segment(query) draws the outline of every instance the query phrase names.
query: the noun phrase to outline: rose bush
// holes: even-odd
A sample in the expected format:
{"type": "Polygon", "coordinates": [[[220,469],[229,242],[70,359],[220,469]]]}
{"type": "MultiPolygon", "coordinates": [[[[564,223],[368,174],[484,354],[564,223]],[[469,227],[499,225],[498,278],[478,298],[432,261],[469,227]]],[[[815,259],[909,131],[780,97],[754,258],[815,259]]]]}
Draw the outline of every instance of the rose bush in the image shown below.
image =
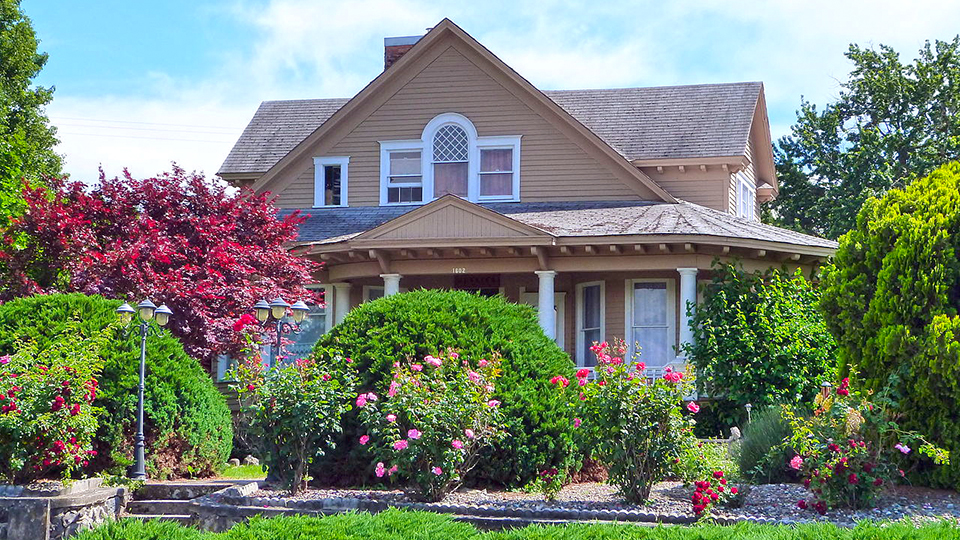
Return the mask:
{"type": "Polygon", "coordinates": [[[834,394],[825,391],[815,398],[813,416],[808,417],[789,407],[784,409],[783,414],[792,427],[792,434],[783,446],[797,451],[787,466],[802,473],[804,485],[812,492],[812,499],[798,501],[799,508],[809,508],[823,514],[830,508],[862,508],[871,506],[878,492],[904,475],[900,465],[913,448],[936,464],[946,464],[949,460],[948,452],[929,443],[917,433],[900,429],[891,410],[889,401],[882,395],[871,400],[850,388],[849,379],[844,378],[834,394]]]}
{"type": "Polygon", "coordinates": [[[385,394],[381,397],[373,392],[361,392],[355,402],[364,431],[357,443],[370,449],[376,463],[373,473],[379,478],[399,479],[407,484],[407,492],[418,499],[436,501],[460,485],[468,471],[476,464],[478,452],[501,434],[502,417],[499,400],[493,399],[495,384],[501,373],[499,357],[472,361],[451,350],[437,356],[427,355],[422,361],[396,362],[393,366],[393,377],[385,394]]]}
{"type": "Polygon", "coordinates": [[[316,359],[302,359],[290,364],[264,371],[259,354],[246,354],[245,359],[231,375],[236,382],[232,387],[237,391],[249,424],[249,433],[260,452],[269,471],[296,495],[303,488],[308,480],[306,473],[310,464],[332,448],[336,435],[341,432],[340,421],[341,415],[350,409],[349,396],[353,391],[353,375],[343,359],[336,359],[340,365],[332,365],[316,359]]]}
{"type": "Polygon", "coordinates": [[[84,469],[97,453],[92,444],[98,425],[98,409],[92,405],[97,396],[98,377],[104,365],[100,350],[114,329],[110,327],[86,339],[75,325],[69,326],[52,344],[40,351],[32,341],[22,345],[14,355],[0,357],[0,478],[12,483],[23,483],[42,478],[71,478],[84,469]]]}
{"type": "Polygon", "coordinates": [[[714,506],[732,506],[742,502],[743,494],[737,486],[729,485],[723,470],[715,470],[707,479],[694,482],[695,490],[691,497],[692,509],[697,517],[707,517],[714,506]]]}
{"type": "Polygon", "coordinates": [[[678,371],[668,370],[662,378],[651,380],[644,376],[645,365],[640,361],[629,362],[624,359],[627,347],[621,339],[612,346],[606,342],[594,345],[591,349],[597,357],[594,379],[590,380],[590,370],[582,369],[576,373],[576,382],[572,383],[562,376],[554,377],[553,383],[562,388],[576,383],[577,392],[573,405],[576,416],[572,421],[580,434],[582,445],[609,468],[609,482],[618,487],[622,496],[630,502],[639,503],[647,499],[653,484],[678,471],[684,451],[697,443],[692,433],[693,422],[690,416],[683,413],[685,397],[694,391],[691,378],[678,371]]]}

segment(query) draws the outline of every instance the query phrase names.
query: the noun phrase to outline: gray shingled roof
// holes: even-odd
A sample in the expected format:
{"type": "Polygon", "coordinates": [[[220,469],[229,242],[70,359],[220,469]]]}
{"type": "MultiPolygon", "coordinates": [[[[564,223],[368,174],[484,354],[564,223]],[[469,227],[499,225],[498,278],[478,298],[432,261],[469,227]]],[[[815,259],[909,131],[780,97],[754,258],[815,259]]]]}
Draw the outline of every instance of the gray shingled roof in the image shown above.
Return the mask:
{"type": "Polygon", "coordinates": [[[745,149],[756,105],[762,86],[760,82],[636,88],[558,91],[548,91],[544,93],[629,160],[671,158],[691,158],[744,155],[745,149]]]}
{"type": "MultiPolygon", "coordinates": [[[[629,160],[665,158],[693,158],[743,155],[761,86],[759,82],[590,90],[546,91],[547,95],[629,160]]],[[[320,126],[349,100],[343,99],[264,101],[221,167],[219,173],[262,173],[267,171],[299,143],[320,126]]]]}
{"type": "Polygon", "coordinates": [[[323,99],[276,101],[266,101],[262,103],[230,152],[219,170],[219,174],[255,172],[266,172],[303,140],[350,100],[339,99],[323,99]]]}
{"type": "MultiPolygon", "coordinates": [[[[700,235],[709,237],[747,239],[835,249],[836,242],[736,217],[729,214],[687,202],[677,204],[642,201],[631,202],[492,203],[480,205],[496,212],[559,237],[615,236],[620,235],[700,235]]],[[[300,212],[308,218],[301,226],[298,241],[308,243],[332,243],[349,239],[419,207],[415,206],[310,209],[300,212]]],[[[284,210],[282,214],[289,214],[292,210],[284,210]]]]}

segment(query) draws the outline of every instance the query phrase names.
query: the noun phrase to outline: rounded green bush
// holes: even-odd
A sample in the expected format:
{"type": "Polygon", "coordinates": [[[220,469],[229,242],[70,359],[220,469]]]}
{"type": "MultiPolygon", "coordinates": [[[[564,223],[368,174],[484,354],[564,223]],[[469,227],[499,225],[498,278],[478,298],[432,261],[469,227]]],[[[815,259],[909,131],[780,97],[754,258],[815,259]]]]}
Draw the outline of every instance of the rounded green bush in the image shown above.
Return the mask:
{"type": "MultiPolygon", "coordinates": [[[[506,418],[506,439],[484,452],[470,476],[471,481],[512,486],[526,485],[541,469],[574,463],[571,423],[565,397],[548,379],[556,375],[572,376],[574,366],[569,357],[542,332],[532,307],[511,303],[501,297],[487,297],[460,291],[420,290],[384,298],[358,306],[316,344],[315,354],[326,356],[342,355],[351,359],[359,374],[358,390],[385,393],[389,384],[392,364],[396,361],[422,358],[450,347],[471,358],[481,358],[501,354],[503,372],[495,392],[506,418]]],[[[369,477],[368,458],[356,444],[359,435],[354,412],[345,416],[344,435],[338,452],[319,461],[314,475],[323,480],[334,480],[329,473],[334,470],[340,482],[360,483],[369,477]]]]}
{"type": "MultiPolygon", "coordinates": [[[[232,439],[231,416],[223,397],[198,362],[185,353],[179,341],[166,332],[159,336],[149,336],[147,340],[147,379],[145,393],[145,428],[148,474],[153,478],[208,475],[217,471],[229,456],[232,439]]],[[[136,416],[140,342],[139,333],[134,331],[125,336],[121,333],[101,351],[105,364],[95,405],[104,409],[95,443],[100,455],[94,465],[105,470],[116,470],[131,462],[136,416]]],[[[0,306],[0,354],[13,354],[18,341],[34,340],[39,348],[49,345],[51,339],[64,330],[69,319],[76,319],[83,334],[91,335],[114,321],[120,301],[74,293],[32,296],[18,299],[0,306]]]]}

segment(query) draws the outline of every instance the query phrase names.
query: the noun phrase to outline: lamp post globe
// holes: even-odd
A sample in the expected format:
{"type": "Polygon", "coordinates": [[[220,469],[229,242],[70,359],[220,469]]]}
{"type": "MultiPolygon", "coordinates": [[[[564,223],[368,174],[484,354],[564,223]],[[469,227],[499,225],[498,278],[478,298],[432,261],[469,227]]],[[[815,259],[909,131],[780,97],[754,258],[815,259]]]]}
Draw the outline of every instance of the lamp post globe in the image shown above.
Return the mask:
{"type": "Polygon", "coordinates": [[[155,310],[155,320],[159,326],[164,327],[169,323],[170,318],[173,314],[172,310],[164,304],[163,304],[155,310]]]}
{"type": "Polygon", "coordinates": [[[265,323],[268,319],[270,315],[271,307],[265,300],[262,299],[253,306],[256,314],[256,319],[261,323],[265,323]]]}
{"type": "Polygon", "coordinates": [[[300,324],[304,320],[306,316],[309,311],[309,307],[302,301],[296,301],[291,307],[293,314],[293,318],[295,323],[300,324]]]}
{"type": "Polygon", "coordinates": [[[286,314],[286,310],[291,306],[280,297],[277,297],[269,304],[271,311],[271,315],[276,319],[282,319],[286,314]]]}
{"type": "Polygon", "coordinates": [[[143,322],[147,322],[153,319],[155,312],[157,308],[155,304],[149,300],[144,300],[138,304],[137,308],[138,314],[140,318],[143,322]]]}
{"type": "Polygon", "coordinates": [[[133,307],[129,305],[130,304],[125,302],[117,308],[116,312],[121,322],[124,326],[128,325],[132,320],[135,311],[133,307]]]}

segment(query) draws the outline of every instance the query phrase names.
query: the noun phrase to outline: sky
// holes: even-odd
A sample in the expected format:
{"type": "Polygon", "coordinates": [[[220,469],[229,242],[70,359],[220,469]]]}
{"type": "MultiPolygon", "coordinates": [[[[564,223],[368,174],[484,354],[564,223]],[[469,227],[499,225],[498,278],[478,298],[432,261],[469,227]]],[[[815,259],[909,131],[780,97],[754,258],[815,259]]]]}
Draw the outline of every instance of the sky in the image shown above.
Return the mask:
{"type": "Polygon", "coordinates": [[[460,2],[416,0],[161,0],[146,2],[123,0],[21,0],[49,59],[35,83],[57,88],[47,111],[62,143],[57,149],[65,158],[65,171],[77,180],[94,181],[101,166],[110,177],[127,167],[135,177],[149,177],[169,169],[172,162],[213,176],[262,100],[352,97],[383,70],[383,37],[417,35],[447,16],[535,85],[543,90],[763,81],[774,140],[789,132],[802,98],[822,106],[836,98],[851,67],[843,54],[851,43],[867,46],[891,45],[909,62],[927,40],[951,40],[960,30],[960,0],[867,1],[863,0],[782,0],[558,1],[478,0],[460,2]]]}

